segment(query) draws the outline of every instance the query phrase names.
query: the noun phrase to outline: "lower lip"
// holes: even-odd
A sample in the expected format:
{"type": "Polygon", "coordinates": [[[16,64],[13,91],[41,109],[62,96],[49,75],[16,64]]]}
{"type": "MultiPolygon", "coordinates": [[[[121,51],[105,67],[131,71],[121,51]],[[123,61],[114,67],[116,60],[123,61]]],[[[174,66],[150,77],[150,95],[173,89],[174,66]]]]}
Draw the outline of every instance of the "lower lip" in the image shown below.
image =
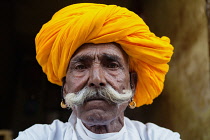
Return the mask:
{"type": "Polygon", "coordinates": [[[107,101],[99,99],[95,99],[97,100],[91,100],[87,101],[87,103],[91,102],[92,104],[93,102],[96,103],[107,102],[107,101]]]}
{"type": "Polygon", "coordinates": [[[107,101],[103,100],[89,100],[91,101],[87,101],[85,104],[85,106],[88,106],[92,108],[98,108],[106,106],[108,103],[107,101]]]}

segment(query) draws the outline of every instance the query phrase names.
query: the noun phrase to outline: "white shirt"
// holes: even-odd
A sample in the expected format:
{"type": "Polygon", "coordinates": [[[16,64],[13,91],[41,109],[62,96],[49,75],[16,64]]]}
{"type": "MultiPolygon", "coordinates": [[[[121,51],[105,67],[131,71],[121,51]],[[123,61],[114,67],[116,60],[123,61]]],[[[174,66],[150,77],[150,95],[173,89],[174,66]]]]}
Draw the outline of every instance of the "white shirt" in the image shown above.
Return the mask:
{"type": "Polygon", "coordinates": [[[119,132],[102,134],[96,134],[90,131],[82,124],[81,120],[77,119],[73,112],[68,121],[68,122],[64,123],[58,120],[54,120],[52,124],[48,125],[44,124],[36,124],[22,132],[20,132],[18,137],[14,140],[181,140],[179,134],[168,129],[160,127],[152,123],[150,123],[144,124],[138,121],[133,121],[129,119],[126,116],[124,119],[124,126],[119,132]]]}

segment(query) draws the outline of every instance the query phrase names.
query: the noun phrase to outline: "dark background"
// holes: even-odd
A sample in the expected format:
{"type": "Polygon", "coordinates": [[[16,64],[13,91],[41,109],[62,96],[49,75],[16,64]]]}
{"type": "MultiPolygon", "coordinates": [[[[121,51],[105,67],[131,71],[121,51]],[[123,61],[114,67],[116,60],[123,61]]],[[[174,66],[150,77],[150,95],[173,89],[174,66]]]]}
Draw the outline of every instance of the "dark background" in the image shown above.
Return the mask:
{"type": "MultiPolygon", "coordinates": [[[[46,76],[42,71],[35,58],[35,46],[34,39],[43,24],[50,20],[53,14],[60,9],[68,5],[75,3],[83,2],[85,1],[74,0],[66,0],[64,1],[58,0],[8,0],[6,1],[1,1],[0,10],[1,22],[0,39],[1,43],[0,58],[1,56],[0,62],[1,70],[0,68],[1,77],[0,90],[1,88],[0,99],[0,108],[1,112],[0,129],[11,129],[15,138],[18,132],[23,130],[37,123],[51,123],[53,119],[57,118],[66,122],[72,110],[64,110],[60,108],[60,87],[48,82],[46,76]]],[[[141,5],[141,1],[133,0],[130,2],[98,1],[89,0],[84,2],[98,2],[108,4],[115,4],[126,7],[138,13],[142,12],[141,5]]],[[[128,111],[127,115],[130,115],[128,111]]]]}

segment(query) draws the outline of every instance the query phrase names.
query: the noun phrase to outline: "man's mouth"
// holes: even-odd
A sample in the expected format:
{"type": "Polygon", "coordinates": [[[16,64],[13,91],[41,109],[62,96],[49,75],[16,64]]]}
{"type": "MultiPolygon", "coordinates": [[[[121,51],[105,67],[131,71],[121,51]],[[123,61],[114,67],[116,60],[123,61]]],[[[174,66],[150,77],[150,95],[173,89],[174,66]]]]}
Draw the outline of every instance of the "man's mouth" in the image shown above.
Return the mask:
{"type": "Polygon", "coordinates": [[[112,102],[111,101],[106,99],[102,97],[91,97],[93,98],[89,98],[84,101],[84,103],[90,102],[93,101],[103,101],[108,103],[109,104],[116,104],[112,102]]]}
{"type": "Polygon", "coordinates": [[[96,100],[100,100],[107,101],[105,99],[101,98],[90,98],[84,101],[87,102],[96,100]]]}

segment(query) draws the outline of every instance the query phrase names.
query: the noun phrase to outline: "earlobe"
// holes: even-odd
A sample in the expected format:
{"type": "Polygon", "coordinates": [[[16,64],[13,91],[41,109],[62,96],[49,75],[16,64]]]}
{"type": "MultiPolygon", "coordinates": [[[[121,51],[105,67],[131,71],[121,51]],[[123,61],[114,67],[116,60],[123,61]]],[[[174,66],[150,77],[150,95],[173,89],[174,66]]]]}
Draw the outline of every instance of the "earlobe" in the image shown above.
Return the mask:
{"type": "Polygon", "coordinates": [[[135,93],[137,81],[138,79],[137,73],[135,72],[130,72],[130,83],[131,89],[133,92],[134,93],[135,93]]]}

